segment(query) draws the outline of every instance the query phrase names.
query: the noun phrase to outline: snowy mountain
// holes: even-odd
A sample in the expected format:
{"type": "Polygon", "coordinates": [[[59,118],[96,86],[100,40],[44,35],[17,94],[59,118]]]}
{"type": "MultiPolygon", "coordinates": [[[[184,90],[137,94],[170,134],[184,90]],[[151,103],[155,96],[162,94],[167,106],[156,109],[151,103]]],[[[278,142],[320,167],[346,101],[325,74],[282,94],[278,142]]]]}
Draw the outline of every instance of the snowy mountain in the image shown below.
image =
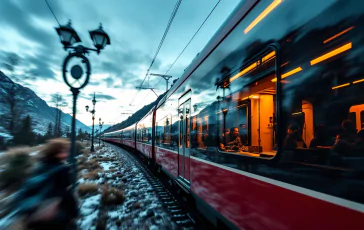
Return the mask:
{"type": "MultiPolygon", "coordinates": [[[[30,89],[14,82],[14,86],[16,91],[17,107],[21,113],[20,116],[23,117],[29,114],[32,119],[33,123],[33,132],[39,133],[43,135],[47,132],[47,128],[50,122],[54,125],[55,121],[56,108],[50,107],[45,101],[40,98],[30,89]]],[[[5,99],[8,94],[9,90],[13,86],[13,81],[0,71],[0,117],[1,119],[0,126],[3,126],[4,124],[3,116],[9,113],[9,108],[10,108],[5,99]]],[[[63,130],[67,126],[71,127],[72,116],[68,114],[62,113],[62,121],[61,126],[63,130]]],[[[90,132],[90,128],[81,122],[76,119],[76,130],[80,129],[90,132]]]]}

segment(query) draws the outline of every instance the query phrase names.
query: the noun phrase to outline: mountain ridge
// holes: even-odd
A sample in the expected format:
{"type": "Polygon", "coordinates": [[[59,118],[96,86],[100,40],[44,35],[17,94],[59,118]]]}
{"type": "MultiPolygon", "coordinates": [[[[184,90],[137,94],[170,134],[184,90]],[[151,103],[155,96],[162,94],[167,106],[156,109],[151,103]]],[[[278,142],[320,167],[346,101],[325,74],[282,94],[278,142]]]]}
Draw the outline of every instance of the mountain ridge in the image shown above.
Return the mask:
{"type": "MultiPolygon", "coordinates": [[[[55,119],[55,114],[58,109],[50,106],[33,91],[27,87],[25,87],[20,84],[14,82],[1,71],[0,72],[0,97],[3,97],[7,95],[13,83],[17,94],[16,97],[22,112],[21,117],[24,117],[29,114],[33,121],[33,131],[40,134],[44,135],[47,131],[49,123],[52,123],[54,127],[55,119]]],[[[62,118],[61,128],[64,130],[68,125],[71,130],[72,115],[61,112],[62,118]]],[[[10,112],[9,111],[9,106],[3,101],[5,100],[0,100],[0,117],[10,112]]],[[[80,128],[85,131],[91,132],[91,129],[80,121],[76,119],[76,131],[80,128]]],[[[1,121],[0,126],[4,126],[1,121]]]]}

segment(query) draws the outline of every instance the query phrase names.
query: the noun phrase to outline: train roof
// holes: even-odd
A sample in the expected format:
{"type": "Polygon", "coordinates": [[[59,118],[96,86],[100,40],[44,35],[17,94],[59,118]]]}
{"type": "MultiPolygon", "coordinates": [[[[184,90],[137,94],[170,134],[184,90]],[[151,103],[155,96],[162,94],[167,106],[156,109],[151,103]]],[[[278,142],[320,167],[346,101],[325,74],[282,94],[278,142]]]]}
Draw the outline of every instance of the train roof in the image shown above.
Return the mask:
{"type": "Polygon", "coordinates": [[[140,120],[135,123],[138,123],[143,120],[152,113],[153,113],[154,109],[155,111],[156,105],[155,105],[140,119],[138,119],[140,120]]]}
{"type": "Polygon", "coordinates": [[[136,123],[133,124],[125,128],[118,130],[106,133],[104,134],[108,134],[117,133],[127,129],[134,128],[136,124],[136,123]]]}
{"type": "Polygon", "coordinates": [[[170,97],[174,92],[198,67],[214,50],[234,28],[243,18],[250,11],[253,6],[258,0],[253,0],[251,1],[243,1],[237,5],[233,11],[221,26],[203,49],[187,67],[182,75],[177,81],[169,90],[165,96],[158,102],[157,108],[164,103],[166,99],[170,97]]]}

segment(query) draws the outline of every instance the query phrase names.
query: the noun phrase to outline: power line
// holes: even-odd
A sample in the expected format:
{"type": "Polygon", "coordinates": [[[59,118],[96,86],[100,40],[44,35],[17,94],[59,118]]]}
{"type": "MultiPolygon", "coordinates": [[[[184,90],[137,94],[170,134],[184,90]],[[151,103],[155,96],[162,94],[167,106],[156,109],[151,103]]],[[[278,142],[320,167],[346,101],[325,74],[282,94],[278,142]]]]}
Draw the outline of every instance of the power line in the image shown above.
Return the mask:
{"type": "Polygon", "coordinates": [[[218,0],[218,1],[203,22],[195,33],[184,48],[172,64],[166,72],[165,75],[167,74],[177,61],[189,45],[192,41],[203,26],[213,12],[220,2],[220,0],[218,0]]]}
{"type": "MultiPolygon", "coordinates": [[[[153,65],[160,50],[171,26],[175,16],[182,1],[183,0],[178,0],[173,10],[163,35],[161,40],[156,51],[151,63],[141,84],[139,88],[141,88],[145,81],[149,73],[149,72],[153,65]]],[[[130,105],[132,104],[140,90],[141,89],[138,89],[137,93],[134,96],[130,103],[130,105]]]]}
{"type": "MultiPolygon", "coordinates": [[[[220,2],[222,0],[218,0],[218,1],[208,15],[198,29],[192,37],[184,48],[180,53],[172,64],[169,68],[165,73],[164,75],[166,75],[174,65],[186,49],[192,41],[208,19],[216,8],[220,2]]],[[[159,84],[162,79],[161,79],[151,88],[154,88],[159,84]]],[[[145,97],[146,98],[148,95],[145,97]]]]}
{"type": "Polygon", "coordinates": [[[49,9],[53,15],[59,26],[60,26],[60,24],[54,13],[49,4],[47,0],[45,0],[46,3],[49,9]]]}

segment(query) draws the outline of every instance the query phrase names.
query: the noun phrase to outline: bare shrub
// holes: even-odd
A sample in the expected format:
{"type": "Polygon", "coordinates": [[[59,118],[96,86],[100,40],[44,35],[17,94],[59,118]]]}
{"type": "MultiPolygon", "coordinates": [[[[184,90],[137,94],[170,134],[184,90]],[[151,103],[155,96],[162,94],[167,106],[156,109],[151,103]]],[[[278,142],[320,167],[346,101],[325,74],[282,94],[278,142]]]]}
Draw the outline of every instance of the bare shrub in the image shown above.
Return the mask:
{"type": "Polygon", "coordinates": [[[80,184],[78,187],[78,194],[81,198],[82,197],[86,195],[96,195],[98,192],[99,188],[97,184],[80,184]]]}
{"type": "Polygon", "coordinates": [[[109,188],[105,186],[102,189],[101,204],[105,206],[109,206],[122,204],[123,203],[125,199],[124,192],[118,189],[110,187],[109,188]]]}
{"type": "Polygon", "coordinates": [[[98,169],[87,173],[82,176],[84,178],[82,179],[96,180],[100,178],[100,173],[104,171],[98,169]]]}
{"type": "Polygon", "coordinates": [[[90,171],[93,171],[97,169],[102,169],[102,168],[96,160],[93,159],[88,161],[81,163],[78,167],[79,172],[81,170],[86,169],[90,171]]]}
{"type": "Polygon", "coordinates": [[[88,157],[86,156],[82,156],[77,159],[78,164],[81,164],[87,161],[88,159],[88,157]]]}
{"type": "Polygon", "coordinates": [[[33,164],[33,162],[29,154],[29,148],[14,148],[7,151],[3,159],[3,163],[5,164],[4,172],[3,170],[0,174],[0,188],[5,188],[13,185],[20,184],[29,176],[30,170],[33,164]]]}
{"type": "Polygon", "coordinates": [[[76,155],[79,155],[84,153],[85,147],[80,141],[76,141],[75,146],[76,144],[76,155]]]}

